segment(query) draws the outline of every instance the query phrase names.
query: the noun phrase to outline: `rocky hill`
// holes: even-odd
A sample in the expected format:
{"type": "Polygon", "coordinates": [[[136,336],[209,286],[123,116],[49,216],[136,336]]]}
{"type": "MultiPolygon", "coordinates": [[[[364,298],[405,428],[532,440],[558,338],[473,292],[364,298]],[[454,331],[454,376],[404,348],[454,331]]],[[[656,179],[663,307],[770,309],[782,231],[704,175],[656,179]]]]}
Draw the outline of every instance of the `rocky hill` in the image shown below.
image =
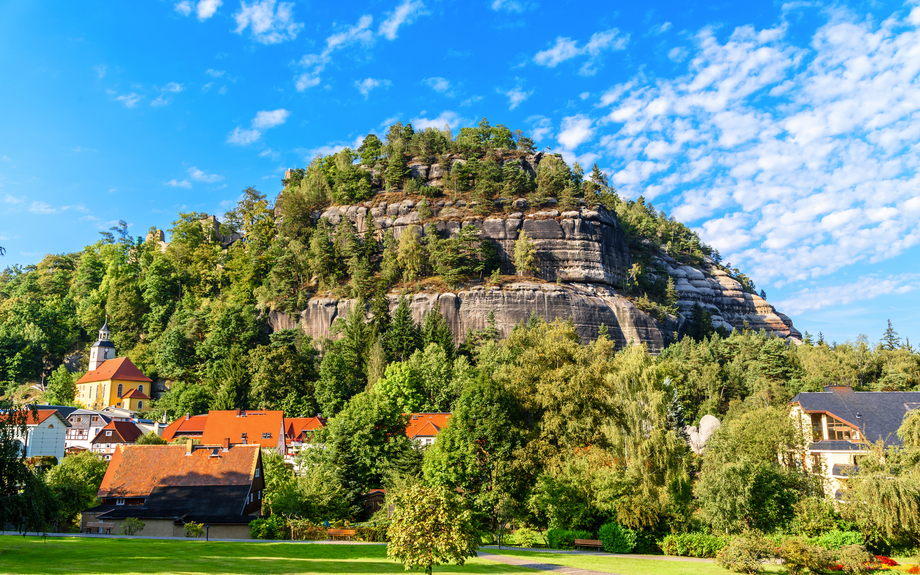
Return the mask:
{"type": "MultiPolygon", "coordinates": [[[[534,313],[550,321],[556,319],[571,320],[584,340],[595,339],[602,324],[620,346],[641,342],[657,353],[672,340],[689,318],[695,303],[711,315],[713,327],[760,329],[795,340],[802,338],[790,319],[732,277],[709,256],[696,265],[682,263],[657,246],[644,249],[649,281],[659,282],[670,276],[677,295],[675,313],[659,314],[656,318],[639,308],[624,288],[636,259],[617,214],[603,206],[579,198],[566,210],[555,197],[543,198],[536,207],[527,197],[498,197],[489,206],[471,199],[468,194],[447,193],[430,199],[415,194],[380,192],[369,200],[351,205],[335,205],[312,213],[314,223],[323,220],[337,227],[347,218],[361,236],[371,224],[379,241],[390,232],[397,241],[404,233],[419,233],[422,227],[433,223],[442,238],[456,237],[465,225],[479,229],[479,240],[493,243],[498,253],[502,282],[471,281],[453,290],[427,288],[408,295],[415,318],[420,321],[427,312],[439,309],[459,340],[470,330],[484,329],[492,312],[499,332],[505,335],[534,313]],[[530,278],[514,279],[514,245],[522,231],[534,242],[537,268],[530,278]]],[[[357,300],[320,293],[311,298],[299,314],[270,310],[270,324],[276,329],[298,326],[315,338],[333,337],[332,322],[350,313],[357,300]]],[[[427,166],[413,160],[408,166],[418,186],[430,186],[440,191],[445,187],[445,171],[438,163],[427,166]]],[[[545,155],[538,152],[518,159],[521,169],[535,176],[545,155]]],[[[459,157],[447,157],[453,171],[466,162],[459,157]]],[[[400,289],[389,292],[390,307],[395,309],[400,289]]],[[[379,185],[380,173],[372,170],[373,182],[379,185]]]]}

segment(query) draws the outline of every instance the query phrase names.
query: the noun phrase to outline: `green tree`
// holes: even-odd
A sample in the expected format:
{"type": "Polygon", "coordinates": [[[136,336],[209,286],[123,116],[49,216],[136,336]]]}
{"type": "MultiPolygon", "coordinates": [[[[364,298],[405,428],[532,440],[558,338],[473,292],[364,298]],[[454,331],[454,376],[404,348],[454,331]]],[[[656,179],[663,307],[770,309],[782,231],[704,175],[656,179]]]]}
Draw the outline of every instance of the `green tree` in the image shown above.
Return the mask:
{"type": "Polygon", "coordinates": [[[79,522],[79,513],[95,505],[97,500],[96,496],[108,466],[108,462],[89,451],[65,457],[59,464],[51,468],[45,477],[45,481],[57,495],[62,504],[61,515],[62,522],[70,528],[79,522]]]}
{"type": "Polygon", "coordinates": [[[154,431],[152,431],[137,438],[134,445],[163,445],[167,443],[165,440],[154,431]]]}
{"type": "Polygon", "coordinates": [[[889,351],[893,351],[901,347],[901,341],[897,333],[893,328],[890,319],[887,322],[887,328],[882,339],[882,348],[889,351]]]}
{"type": "Polygon", "coordinates": [[[420,345],[420,338],[417,325],[412,316],[408,300],[405,296],[401,295],[391,323],[389,331],[385,334],[388,357],[401,361],[407,360],[420,345]]]}
{"type": "Polygon", "coordinates": [[[379,159],[383,156],[383,144],[375,134],[368,134],[362,142],[358,150],[361,160],[361,164],[368,167],[374,167],[379,159]]]}
{"type": "Polygon", "coordinates": [[[387,556],[403,563],[406,569],[420,568],[430,575],[434,565],[449,563],[464,564],[466,558],[475,556],[478,545],[478,534],[473,525],[471,510],[466,509],[458,495],[443,487],[429,487],[418,485],[392,495],[394,511],[388,533],[387,556]]]}
{"type": "Polygon", "coordinates": [[[537,271],[536,250],[535,244],[531,238],[527,235],[526,231],[522,229],[517,239],[514,244],[514,262],[518,275],[531,275],[537,271]]]}
{"type": "Polygon", "coordinates": [[[48,386],[43,399],[47,404],[54,405],[74,405],[76,393],[75,376],[71,374],[64,364],[61,364],[52,374],[48,381],[48,386]]]}

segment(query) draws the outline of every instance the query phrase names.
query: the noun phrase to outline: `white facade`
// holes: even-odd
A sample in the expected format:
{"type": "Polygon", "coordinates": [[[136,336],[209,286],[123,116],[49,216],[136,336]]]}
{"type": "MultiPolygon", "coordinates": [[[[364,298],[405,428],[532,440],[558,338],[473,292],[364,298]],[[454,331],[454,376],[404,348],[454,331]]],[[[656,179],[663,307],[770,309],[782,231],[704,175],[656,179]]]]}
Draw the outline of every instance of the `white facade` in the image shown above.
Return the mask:
{"type": "Polygon", "coordinates": [[[57,457],[59,461],[63,459],[65,452],[65,436],[68,425],[57,411],[40,423],[28,425],[25,438],[20,435],[17,437],[23,445],[26,457],[51,456],[57,457]]]}

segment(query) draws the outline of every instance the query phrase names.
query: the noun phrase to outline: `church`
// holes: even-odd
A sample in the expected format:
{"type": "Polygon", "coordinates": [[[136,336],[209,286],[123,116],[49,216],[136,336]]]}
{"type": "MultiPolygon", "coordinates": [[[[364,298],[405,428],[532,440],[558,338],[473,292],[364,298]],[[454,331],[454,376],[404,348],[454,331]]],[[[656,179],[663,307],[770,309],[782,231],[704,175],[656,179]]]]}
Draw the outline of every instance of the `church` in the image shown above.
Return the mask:
{"type": "Polygon", "coordinates": [[[152,380],[147,377],[126,357],[115,358],[115,346],[109,339],[110,333],[106,321],[99,333],[98,339],[90,349],[89,371],[76,382],[77,390],[76,400],[88,409],[99,410],[109,407],[123,408],[133,411],[142,411],[149,406],[150,398],[145,392],[150,390],[152,380]]]}

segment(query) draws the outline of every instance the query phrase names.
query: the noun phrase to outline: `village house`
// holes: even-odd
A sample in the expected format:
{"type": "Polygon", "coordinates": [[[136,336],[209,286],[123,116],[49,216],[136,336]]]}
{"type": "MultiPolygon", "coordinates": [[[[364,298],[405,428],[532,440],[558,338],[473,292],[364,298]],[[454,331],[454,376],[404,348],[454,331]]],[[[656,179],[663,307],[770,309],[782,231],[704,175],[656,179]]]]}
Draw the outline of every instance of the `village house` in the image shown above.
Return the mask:
{"type": "Polygon", "coordinates": [[[67,419],[70,424],[66,434],[65,443],[65,451],[70,455],[91,449],[91,442],[102,429],[112,421],[112,417],[101,412],[82,409],[77,409],[69,415],[67,419]]]}
{"type": "Polygon", "coordinates": [[[413,413],[409,414],[409,422],[407,426],[406,433],[409,438],[421,446],[430,446],[434,443],[438,434],[446,427],[452,413],[413,413]]]}
{"type": "Polygon", "coordinates": [[[183,537],[185,523],[194,522],[208,525],[210,538],[250,538],[248,523],[260,516],[263,490],[265,486],[260,447],[256,445],[231,445],[227,442],[214,446],[198,446],[187,440],[186,445],[133,445],[116,447],[97,495],[101,504],[85,511],[81,518],[81,532],[98,531],[102,524],[113,533],[119,533],[126,518],[138,518],[146,525],[139,535],[163,537],[183,537]]]}
{"type": "Polygon", "coordinates": [[[265,449],[272,449],[283,455],[285,451],[285,432],[283,412],[266,410],[238,410],[212,411],[207,414],[192,416],[186,415],[171,423],[164,431],[162,436],[168,443],[177,438],[199,439],[202,444],[220,445],[227,439],[230,445],[257,445],[265,449]]]}
{"type": "Polygon", "coordinates": [[[110,334],[106,323],[99,331],[99,338],[92,346],[90,352],[89,370],[76,382],[77,389],[76,400],[86,408],[97,410],[110,406],[138,411],[148,408],[150,400],[146,393],[150,388],[152,380],[147,377],[126,357],[115,358],[115,345],[108,339],[110,334]]]}
{"type": "MultiPolygon", "coordinates": [[[[14,432],[14,440],[18,445],[25,457],[54,456],[60,461],[65,456],[65,442],[66,430],[70,425],[57,409],[37,409],[33,410],[26,408],[26,430],[23,435],[17,428],[14,432]]],[[[0,417],[7,419],[10,415],[4,412],[0,417]]]]}
{"type": "Polygon", "coordinates": [[[105,459],[110,459],[116,448],[121,445],[133,445],[138,438],[145,433],[133,422],[129,421],[111,421],[97,433],[90,443],[92,452],[97,455],[105,459]]]}
{"type": "Polygon", "coordinates": [[[305,445],[309,446],[312,444],[315,432],[326,426],[326,419],[319,416],[307,418],[284,418],[285,431],[286,453],[292,456],[300,452],[301,448],[305,445]]]}
{"type": "Polygon", "coordinates": [[[823,392],[801,392],[790,401],[792,417],[800,424],[803,431],[811,439],[805,464],[806,469],[824,475],[826,493],[840,500],[844,496],[848,477],[859,464],[859,457],[868,452],[869,444],[881,440],[885,446],[901,446],[901,440],[897,435],[897,431],[907,413],[920,407],[920,392],[858,392],[847,386],[826,386],[823,392]]]}

